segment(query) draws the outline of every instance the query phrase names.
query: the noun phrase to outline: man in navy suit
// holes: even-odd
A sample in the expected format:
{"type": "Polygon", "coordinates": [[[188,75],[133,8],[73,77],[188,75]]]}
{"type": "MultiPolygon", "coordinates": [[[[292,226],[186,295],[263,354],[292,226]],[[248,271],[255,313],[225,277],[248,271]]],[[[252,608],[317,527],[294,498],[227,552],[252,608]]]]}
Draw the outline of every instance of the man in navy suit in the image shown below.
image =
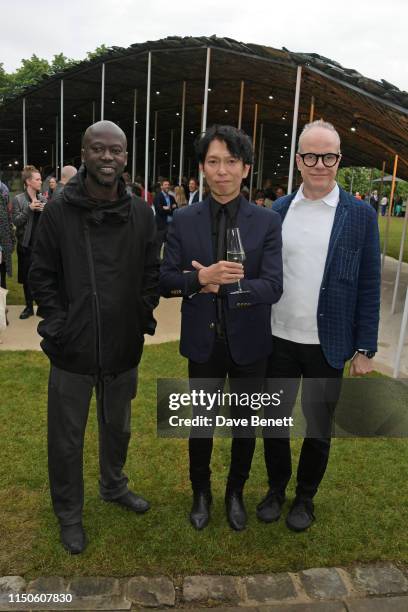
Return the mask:
{"type": "MultiPolygon", "coordinates": [[[[380,255],[378,227],[376,213],[370,205],[354,198],[337,185],[336,175],[341,157],[339,135],[332,125],[320,120],[306,125],[300,137],[296,159],[303,181],[298,191],[275,201],[273,208],[282,218],[284,290],[282,300],[272,308],[272,326],[274,338],[274,350],[268,361],[267,378],[289,379],[284,410],[291,413],[302,376],[302,408],[306,418],[307,428],[298,466],[296,496],[286,519],[287,526],[294,531],[302,531],[308,528],[314,519],[313,499],[324,475],[328,462],[332,419],[340,390],[345,362],[352,358],[350,375],[363,375],[373,370],[372,359],[377,349],[380,297],[380,255]]],[[[270,432],[264,431],[264,450],[270,490],[257,509],[258,518],[266,523],[279,519],[285,498],[285,490],[291,476],[291,454],[289,437],[267,437],[270,432]]]]}
{"type": "MultiPolygon", "coordinates": [[[[279,214],[252,205],[239,194],[242,180],[248,176],[253,157],[251,141],[245,133],[231,126],[213,126],[196,142],[198,160],[210,190],[210,196],[205,200],[177,211],[169,230],[160,280],[161,293],[164,297],[183,296],[180,353],[187,358],[191,386],[198,385],[197,379],[207,379],[206,391],[222,390],[227,374],[230,380],[230,389],[260,390],[268,357],[272,350],[270,319],[271,305],[279,300],[282,290],[281,228],[279,214]],[[241,263],[226,261],[227,228],[239,227],[246,256],[244,268],[241,263]],[[246,293],[232,293],[237,287],[238,280],[246,293]]],[[[190,515],[191,524],[198,530],[208,525],[211,504],[210,467],[213,433],[211,429],[204,436],[196,437],[192,431],[189,442],[190,475],[193,491],[193,504],[190,515]]],[[[255,447],[255,437],[234,435],[231,448],[231,461],[225,496],[227,516],[230,526],[236,530],[245,529],[247,519],[242,493],[248,476],[255,447]]],[[[240,406],[233,406],[234,414],[240,413],[240,406]]]]}
{"type": "Polygon", "coordinates": [[[165,242],[169,225],[171,223],[174,210],[177,208],[177,204],[173,195],[169,193],[170,183],[168,179],[163,179],[161,183],[161,190],[155,197],[153,203],[155,211],[155,215],[157,228],[157,237],[159,255],[163,244],[165,242]]]}

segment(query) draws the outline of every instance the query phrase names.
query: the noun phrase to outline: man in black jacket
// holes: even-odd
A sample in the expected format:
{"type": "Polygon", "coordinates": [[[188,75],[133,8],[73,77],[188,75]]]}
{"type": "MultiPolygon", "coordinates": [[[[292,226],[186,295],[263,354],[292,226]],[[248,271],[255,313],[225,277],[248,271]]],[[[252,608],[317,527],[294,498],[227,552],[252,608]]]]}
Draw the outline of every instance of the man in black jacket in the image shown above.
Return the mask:
{"type": "Polygon", "coordinates": [[[150,508],[148,502],[128,489],[126,476],[123,472],[130,436],[130,405],[136,394],[137,368],[143,349],[143,333],[154,334],[155,323],[152,313],[158,302],[158,266],[154,218],[149,207],[141,201],[135,207],[121,178],[127,159],[125,133],[113,123],[103,120],[87,128],[83,140],[82,167],[43,215],[39,225],[30,277],[39,315],[44,319],[37,328],[43,339],[41,345],[51,362],[48,401],[48,447],[50,484],[53,507],[60,523],[62,544],[73,554],[82,552],[87,542],[82,525],[83,491],[83,440],[92,391],[96,388],[99,432],[100,494],[105,501],[115,502],[136,512],[144,512],[150,508]]]}

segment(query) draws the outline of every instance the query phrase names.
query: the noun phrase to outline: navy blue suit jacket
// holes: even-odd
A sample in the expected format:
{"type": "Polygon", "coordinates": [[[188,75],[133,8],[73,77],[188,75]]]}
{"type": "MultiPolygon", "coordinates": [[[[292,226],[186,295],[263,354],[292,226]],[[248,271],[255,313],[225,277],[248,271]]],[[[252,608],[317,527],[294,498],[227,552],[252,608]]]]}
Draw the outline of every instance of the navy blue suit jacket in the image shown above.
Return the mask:
{"type": "MultiPolygon", "coordinates": [[[[248,289],[250,293],[232,295],[230,291],[236,289],[236,285],[226,286],[223,303],[226,333],[233,360],[238,364],[245,365],[268,356],[272,351],[271,325],[270,321],[271,305],[279,300],[282,290],[281,224],[278,213],[250,205],[245,198],[241,197],[237,217],[237,221],[246,255],[244,267],[245,277],[241,282],[242,289],[248,289]]],[[[198,363],[206,363],[211,356],[216,336],[216,294],[197,293],[190,297],[187,280],[188,272],[194,271],[191,261],[195,260],[207,267],[214,263],[209,199],[176,211],[169,229],[160,278],[160,292],[165,297],[183,296],[180,353],[198,363]]]]}
{"type": "MultiPolygon", "coordinates": [[[[380,300],[380,285],[381,279],[379,234],[376,211],[368,204],[355,198],[340,188],[340,199],[335,214],[320,292],[317,315],[318,331],[321,346],[327,360],[332,367],[341,369],[357,349],[377,350],[380,300]]],[[[295,193],[277,199],[272,208],[280,215],[283,222],[295,193]]]]}

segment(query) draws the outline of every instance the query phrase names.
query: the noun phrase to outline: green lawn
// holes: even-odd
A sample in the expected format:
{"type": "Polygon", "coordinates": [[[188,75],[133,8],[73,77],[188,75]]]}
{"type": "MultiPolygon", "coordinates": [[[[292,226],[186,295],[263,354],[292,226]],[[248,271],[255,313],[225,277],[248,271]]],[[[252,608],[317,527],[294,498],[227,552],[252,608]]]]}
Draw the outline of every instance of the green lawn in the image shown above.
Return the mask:
{"type": "MultiPolygon", "coordinates": [[[[400,243],[402,231],[403,219],[392,217],[390,221],[390,229],[389,234],[387,254],[397,259],[399,256],[400,243]]],[[[22,286],[17,283],[17,260],[16,253],[14,253],[13,260],[13,278],[7,279],[9,292],[7,298],[8,304],[25,304],[22,286]]],[[[379,216],[379,223],[381,237],[385,229],[386,218],[379,216]]],[[[408,263],[408,239],[405,240],[404,261],[408,263]]],[[[383,245],[382,238],[381,240],[381,249],[383,245]]]]}
{"type": "MultiPolygon", "coordinates": [[[[334,439],[329,469],[316,500],[316,522],[307,533],[295,534],[287,530],[283,520],[271,525],[260,524],[255,517],[255,506],[265,491],[265,473],[262,454],[262,443],[258,441],[251,477],[244,492],[250,520],[247,530],[237,534],[227,526],[223,504],[224,487],[229,461],[230,440],[216,439],[213,458],[213,485],[214,501],[212,521],[203,532],[195,532],[188,522],[191,497],[188,475],[187,441],[156,438],[156,379],[164,374],[174,377],[186,377],[186,361],[179,356],[176,342],[146,348],[140,370],[140,388],[133,407],[132,437],[127,466],[131,486],[152,501],[152,511],[141,517],[101,501],[98,496],[98,463],[95,409],[93,404],[86,435],[84,524],[89,537],[89,545],[83,555],[72,557],[64,552],[58,541],[58,527],[50,506],[47,478],[46,441],[46,406],[48,362],[40,352],[0,352],[0,435],[2,442],[0,449],[0,575],[21,575],[29,578],[40,575],[109,575],[120,576],[160,573],[176,576],[194,573],[260,573],[383,560],[408,562],[408,492],[407,485],[408,445],[405,439],[334,439]]],[[[297,440],[293,445],[297,459],[300,444],[297,440]]],[[[288,495],[293,498],[293,482],[288,495]]]]}

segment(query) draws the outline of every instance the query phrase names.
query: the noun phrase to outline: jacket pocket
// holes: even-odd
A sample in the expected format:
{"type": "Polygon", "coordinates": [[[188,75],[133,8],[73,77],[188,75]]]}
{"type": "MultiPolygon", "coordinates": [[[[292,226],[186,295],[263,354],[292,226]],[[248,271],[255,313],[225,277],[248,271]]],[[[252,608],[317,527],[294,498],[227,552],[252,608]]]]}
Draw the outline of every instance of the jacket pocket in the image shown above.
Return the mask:
{"type": "Polygon", "coordinates": [[[360,249],[354,250],[347,249],[343,247],[338,247],[337,264],[337,279],[341,281],[352,283],[357,279],[357,275],[359,267],[360,255],[360,249]]]}

